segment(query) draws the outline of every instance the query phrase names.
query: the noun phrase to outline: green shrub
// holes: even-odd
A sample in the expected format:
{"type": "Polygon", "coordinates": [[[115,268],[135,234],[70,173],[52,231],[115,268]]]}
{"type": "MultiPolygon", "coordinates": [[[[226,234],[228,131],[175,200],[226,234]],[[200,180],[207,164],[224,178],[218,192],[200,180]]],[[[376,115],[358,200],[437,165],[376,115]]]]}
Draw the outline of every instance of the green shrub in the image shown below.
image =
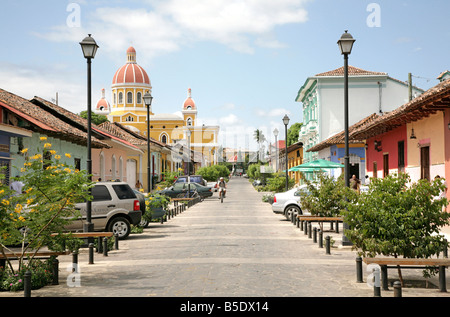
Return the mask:
{"type": "Polygon", "coordinates": [[[445,187],[442,180],[438,179],[431,182],[422,179],[412,184],[408,175],[403,173],[399,175],[389,175],[383,179],[376,178],[371,181],[368,192],[360,195],[357,204],[349,204],[345,213],[345,220],[350,228],[344,232],[358,250],[360,255],[372,257],[379,254],[389,256],[411,258],[425,258],[433,256],[440,252],[448,243],[440,233],[440,227],[448,225],[450,214],[446,212],[444,208],[447,204],[447,198],[437,198],[439,194],[445,187]]]}
{"type": "Polygon", "coordinates": [[[341,212],[347,207],[346,200],[354,201],[357,197],[355,192],[346,187],[342,177],[338,179],[331,177],[328,174],[322,173],[318,175],[318,183],[314,184],[307,182],[308,193],[303,192],[301,195],[301,202],[302,208],[309,211],[313,215],[327,217],[341,216],[341,212]]]}
{"type": "Polygon", "coordinates": [[[18,291],[24,289],[24,279],[25,273],[28,269],[31,273],[31,289],[38,289],[45,286],[50,284],[53,280],[52,267],[52,260],[43,261],[34,259],[27,268],[23,267],[21,270],[13,271],[8,267],[4,268],[0,268],[0,291],[18,291]]]}

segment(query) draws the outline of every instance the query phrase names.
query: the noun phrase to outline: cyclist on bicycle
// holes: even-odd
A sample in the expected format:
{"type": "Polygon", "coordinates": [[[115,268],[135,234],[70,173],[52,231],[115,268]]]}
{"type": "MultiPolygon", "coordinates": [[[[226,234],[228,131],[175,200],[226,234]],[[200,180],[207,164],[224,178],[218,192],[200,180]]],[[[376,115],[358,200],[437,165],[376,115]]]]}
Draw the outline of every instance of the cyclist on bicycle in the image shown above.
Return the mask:
{"type": "Polygon", "coordinates": [[[219,191],[219,198],[220,200],[220,196],[222,193],[223,191],[223,197],[225,197],[226,191],[226,182],[225,182],[223,177],[220,177],[220,179],[218,183],[219,191]]]}

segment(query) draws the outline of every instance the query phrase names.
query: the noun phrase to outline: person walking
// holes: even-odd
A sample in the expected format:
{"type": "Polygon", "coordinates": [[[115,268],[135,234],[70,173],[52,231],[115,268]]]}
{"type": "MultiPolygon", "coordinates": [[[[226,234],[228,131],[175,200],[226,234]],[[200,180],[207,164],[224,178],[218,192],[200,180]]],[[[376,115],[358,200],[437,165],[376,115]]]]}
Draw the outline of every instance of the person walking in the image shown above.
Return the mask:
{"type": "Polygon", "coordinates": [[[354,190],[359,194],[360,192],[361,181],[355,176],[357,175],[353,175],[351,179],[350,180],[350,188],[354,190]]]}

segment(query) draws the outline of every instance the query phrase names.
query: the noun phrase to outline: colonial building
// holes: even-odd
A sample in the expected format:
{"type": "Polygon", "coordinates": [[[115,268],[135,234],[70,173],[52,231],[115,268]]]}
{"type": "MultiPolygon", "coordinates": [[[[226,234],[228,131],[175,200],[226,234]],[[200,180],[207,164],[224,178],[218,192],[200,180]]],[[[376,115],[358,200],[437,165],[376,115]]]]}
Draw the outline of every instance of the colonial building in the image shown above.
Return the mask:
{"type": "MultiPolygon", "coordinates": [[[[303,103],[303,124],[299,134],[299,141],[303,143],[305,151],[304,163],[320,158],[329,160],[339,152],[335,148],[325,147],[315,152],[308,150],[314,146],[343,131],[344,127],[344,67],[309,77],[299,91],[295,101],[303,103]]],[[[410,87],[407,83],[390,77],[387,73],[368,71],[352,66],[348,66],[349,76],[349,126],[354,124],[375,113],[380,114],[394,110],[409,100],[410,87]]],[[[350,160],[353,167],[353,173],[360,177],[364,176],[364,143],[357,145],[353,144],[350,148],[350,160]]],[[[412,97],[420,95],[424,91],[415,87],[411,87],[412,97]]],[[[343,156],[336,158],[343,163],[343,156]]]]}
{"type": "MultiPolygon", "coordinates": [[[[173,146],[189,146],[192,150],[201,154],[200,162],[204,165],[210,165],[218,162],[218,140],[219,126],[197,125],[197,107],[191,95],[191,91],[189,87],[188,95],[181,108],[181,115],[174,113],[163,113],[155,114],[150,107],[150,137],[161,143],[173,146]]],[[[137,62],[135,49],[131,47],[126,51],[127,57],[126,63],[115,72],[112,81],[112,103],[107,118],[113,123],[118,123],[140,135],[147,136],[147,109],[143,97],[146,92],[152,93],[151,81],[147,73],[137,62]]],[[[96,108],[98,113],[107,111],[109,105],[102,96],[96,108]]],[[[152,151],[152,156],[157,156],[158,161],[163,160],[173,163],[176,159],[152,151]]],[[[168,164],[170,168],[174,168],[174,164],[168,164]]]]}

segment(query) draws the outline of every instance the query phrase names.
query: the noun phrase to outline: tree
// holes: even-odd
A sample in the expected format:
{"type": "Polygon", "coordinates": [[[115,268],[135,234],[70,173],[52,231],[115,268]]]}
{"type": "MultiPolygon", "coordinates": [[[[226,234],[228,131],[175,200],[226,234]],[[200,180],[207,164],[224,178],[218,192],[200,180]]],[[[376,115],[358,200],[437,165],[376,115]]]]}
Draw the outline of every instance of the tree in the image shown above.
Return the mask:
{"type": "MultiPolygon", "coordinates": [[[[373,257],[379,254],[387,256],[410,258],[427,258],[435,255],[447,247],[448,243],[439,232],[439,228],[449,224],[450,214],[446,212],[444,208],[448,203],[446,198],[438,198],[439,194],[445,187],[441,179],[437,179],[431,182],[424,180],[412,183],[407,174],[403,173],[397,175],[389,175],[383,179],[377,178],[372,179],[368,192],[360,195],[357,204],[348,204],[345,214],[345,221],[349,225],[349,229],[345,231],[345,235],[350,239],[360,255],[373,257]]],[[[399,275],[401,280],[401,273],[399,268],[399,275]]]]}
{"type": "Polygon", "coordinates": [[[258,129],[254,131],[254,138],[257,142],[258,146],[258,163],[261,159],[261,153],[260,148],[262,143],[266,141],[266,139],[261,130],[258,129]]]}
{"type": "Polygon", "coordinates": [[[301,192],[301,202],[302,208],[309,211],[313,215],[324,217],[332,217],[341,216],[347,205],[346,201],[354,202],[357,198],[356,193],[345,186],[343,177],[336,179],[324,173],[320,173],[318,176],[318,184],[313,184],[307,181],[307,186],[308,192],[301,192]]]}
{"type": "Polygon", "coordinates": [[[288,130],[287,141],[287,146],[289,146],[298,142],[299,136],[299,132],[302,126],[302,123],[296,123],[292,125],[291,125],[288,130]]]}
{"type": "MultiPolygon", "coordinates": [[[[87,189],[93,184],[89,181],[85,171],[79,171],[61,161],[61,155],[51,149],[51,144],[46,142],[46,138],[41,136],[41,146],[36,151],[34,155],[28,155],[28,149],[24,149],[20,152],[26,156],[26,161],[20,169],[22,176],[17,179],[25,183],[23,194],[15,195],[3,184],[0,189],[1,198],[0,207],[0,218],[2,222],[0,229],[0,252],[4,254],[4,250],[9,250],[10,245],[22,245],[21,251],[16,253],[19,259],[18,271],[31,267],[35,255],[42,247],[47,246],[51,249],[58,248],[56,240],[68,242],[67,246],[81,240],[65,235],[59,235],[57,239],[51,237],[51,233],[62,233],[66,225],[79,215],[79,211],[75,210],[75,203],[91,199],[87,189]],[[25,255],[28,250],[34,253],[25,265],[25,255]]],[[[7,258],[10,269],[14,274],[14,269],[7,258]]],[[[65,156],[70,157],[70,153],[64,153],[65,156]]]]}
{"type": "Polygon", "coordinates": [[[201,175],[205,180],[210,181],[216,181],[221,177],[227,178],[229,176],[230,172],[226,165],[220,164],[218,165],[214,165],[207,167],[203,167],[197,170],[197,174],[201,175]]]}
{"type": "MultiPolygon", "coordinates": [[[[107,117],[104,115],[95,114],[95,113],[91,111],[91,120],[93,124],[99,125],[104,122],[108,121],[107,117]]],[[[87,119],[87,110],[80,112],[80,114],[79,114],[82,118],[87,119]]]]}

